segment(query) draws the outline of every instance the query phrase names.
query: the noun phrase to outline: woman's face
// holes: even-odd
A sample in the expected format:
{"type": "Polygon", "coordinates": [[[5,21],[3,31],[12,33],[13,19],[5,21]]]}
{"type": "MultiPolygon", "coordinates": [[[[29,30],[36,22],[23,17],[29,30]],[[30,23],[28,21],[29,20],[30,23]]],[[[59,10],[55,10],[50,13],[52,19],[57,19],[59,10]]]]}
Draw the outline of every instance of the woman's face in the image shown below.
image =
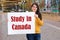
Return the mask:
{"type": "Polygon", "coordinates": [[[35,5],[32,6],[32,11],[35,12],[37,11],[37,6],[35,5]]]}

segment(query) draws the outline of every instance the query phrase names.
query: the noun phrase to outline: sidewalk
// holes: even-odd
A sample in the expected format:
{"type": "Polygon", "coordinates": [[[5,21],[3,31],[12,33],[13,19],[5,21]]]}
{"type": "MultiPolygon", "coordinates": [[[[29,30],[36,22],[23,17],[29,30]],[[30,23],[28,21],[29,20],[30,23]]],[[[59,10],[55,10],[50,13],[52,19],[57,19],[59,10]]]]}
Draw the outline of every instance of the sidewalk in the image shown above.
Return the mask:
{"type": "Polygon", "coordinates": [[[42,40],[60,40],[60,28],[56,28],[54,27],[58,27],[50,23],[50,22],[54,23],[52,21],[44,20],[44,25],[41,29],[41,32],[42,40]]]}

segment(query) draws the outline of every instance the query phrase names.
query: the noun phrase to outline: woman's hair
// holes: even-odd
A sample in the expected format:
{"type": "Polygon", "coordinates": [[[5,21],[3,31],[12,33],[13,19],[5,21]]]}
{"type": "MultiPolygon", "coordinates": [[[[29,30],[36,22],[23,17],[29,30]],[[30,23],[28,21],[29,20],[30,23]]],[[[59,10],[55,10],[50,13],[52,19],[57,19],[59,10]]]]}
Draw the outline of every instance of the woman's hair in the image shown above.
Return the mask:
{"type": "Polygon", "coordinates": [[[37,6],[37,10],[36,13],[40,19],[41,20],[42,20],[42,16],[39,10],[39,7],[37,3],[34,3],[30,6],[33,7],[31,6],[36,5],[37,6]]]}

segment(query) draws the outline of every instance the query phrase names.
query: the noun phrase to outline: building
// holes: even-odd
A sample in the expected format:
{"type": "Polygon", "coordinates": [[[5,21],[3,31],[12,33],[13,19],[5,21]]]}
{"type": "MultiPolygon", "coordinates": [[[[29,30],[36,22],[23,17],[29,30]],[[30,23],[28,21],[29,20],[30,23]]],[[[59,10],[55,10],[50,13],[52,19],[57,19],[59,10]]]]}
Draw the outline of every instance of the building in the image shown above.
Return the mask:
{"type": "Polygon", "coordinates": [[[51,12],[56,13],[60,13],[60,0],[45,0],[45,8],[51,12]]]}
{"type": "Polygon", "coordinates": [[[51,4],[52,12],[56,12],[59,13],[60,11],[59,12],[60,8],[60,0],[51,0],[51,4]]]}

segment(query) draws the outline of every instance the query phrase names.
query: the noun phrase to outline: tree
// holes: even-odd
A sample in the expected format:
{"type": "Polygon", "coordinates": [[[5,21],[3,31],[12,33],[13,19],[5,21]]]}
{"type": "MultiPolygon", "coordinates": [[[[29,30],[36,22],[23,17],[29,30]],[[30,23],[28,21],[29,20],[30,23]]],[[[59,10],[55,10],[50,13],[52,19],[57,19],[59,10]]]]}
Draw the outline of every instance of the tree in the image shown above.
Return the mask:
{"type": "Polygon", "coordinates": [[[40,8],[46,7],[45,6],[45,2],[46,1],[42,0],[40,4],[40,8]]]}

